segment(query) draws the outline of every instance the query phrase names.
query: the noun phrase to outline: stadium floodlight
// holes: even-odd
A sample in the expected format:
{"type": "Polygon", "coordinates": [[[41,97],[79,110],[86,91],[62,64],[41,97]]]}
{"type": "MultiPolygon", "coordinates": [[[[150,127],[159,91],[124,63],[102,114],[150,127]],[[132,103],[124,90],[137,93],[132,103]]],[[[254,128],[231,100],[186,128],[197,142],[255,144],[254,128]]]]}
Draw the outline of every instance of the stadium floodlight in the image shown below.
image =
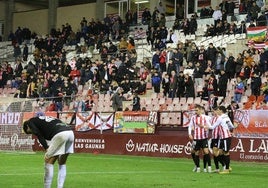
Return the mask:
{"type": "Polygon", "coordinates": [[[146,0],[141,0],[143,1],[135,1],[135,4],[139,4],[148,3],[150,1],[146,0]]]}

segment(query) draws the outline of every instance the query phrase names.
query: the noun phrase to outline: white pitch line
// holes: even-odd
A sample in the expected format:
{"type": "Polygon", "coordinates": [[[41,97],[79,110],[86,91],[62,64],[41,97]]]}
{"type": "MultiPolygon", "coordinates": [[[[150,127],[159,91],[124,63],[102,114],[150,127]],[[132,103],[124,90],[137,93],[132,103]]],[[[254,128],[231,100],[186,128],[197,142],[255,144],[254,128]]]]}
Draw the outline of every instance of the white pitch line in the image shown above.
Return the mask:
{"type": "MultiPolygon", "coordinates": [[[[154,173],[154,174],[158,173],[159,174],[164,173],[168,173],[172,174],[174,173],[178,173],[179,171],[148,171],[100,171],[98,172],[89,171],[85,172],[68,172],[68,174],[72,175],[89,174],[138,174],[149,174],[154,173]]],[[[44,173],[7,173],[5,174],[0,174],[0,176],[22,176],[37,175],[41,175],[44,173]]]]}
{"type": "MultiPolygon", "coordinates": [[[[168,174],[182,174],[185,172],[183,171],[103,171],[95,172],[91,171],[88,171],[84,172],[69,172],[66,174],[71,175],[76,175],[93,174],[114,174],[112,175],[121,174],[163,174],[161,173],[168,174]]],[[[38,175],[42,175],[45,173],[7,173],[5,174],[0,174],[0,176],[25,176],[38,175]]],[[[258,171],[254,170],[256,171],[247,171],[246,173],[265,173],[268,171],[258,171]]],[[[241,172],[232,172],[231,175],[232,173],[237,174],[237,173],[241,174],[241,172]]],[[[216,173],[202,173],[205,174],[218,174],[216,173]]]]}

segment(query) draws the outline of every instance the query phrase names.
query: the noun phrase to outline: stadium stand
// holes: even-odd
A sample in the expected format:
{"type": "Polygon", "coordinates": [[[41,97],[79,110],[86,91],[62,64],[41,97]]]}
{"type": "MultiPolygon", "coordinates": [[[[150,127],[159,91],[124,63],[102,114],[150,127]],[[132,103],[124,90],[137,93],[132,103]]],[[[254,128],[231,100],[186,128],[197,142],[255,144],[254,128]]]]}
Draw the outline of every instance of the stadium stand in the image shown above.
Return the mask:
{"type": "MultiPolygon", "coordinates": [[[[73,110],[73,103],[77,95],[81,96],[85,101],[89,95],[93,103],[92,111],[109,112],[113,112],[112,105],[112,95],[119,86],[124,88],[124,97],[129,100],[124,101],[124,106],[131,110],[131,95],[139,90],[141,86],[141,80],[145,82],[146,90],[141,92],[141,108],[145,108],[146,110],[161,111],[161,123],[174,126],[174,122],[180,121],[176,115],[175,111],[186,111],[192,108],[192,104],[202,104],[208,111],[209,107],[208,100],[205,95],[206,89],[205,85],[198,85],[195,89],[195,96],[176,96],[173,98],[162,94],[163,89],[161,84],[160,88],[160,92],[155,93],[154,86],[151,81],[151,76],[154,71],[162,71],[157,67],[152,67],[152,58],[157,50],[163,51],[170,46],[177,49],[179,44],[183,46],[180,50],[184,57],[180,69],[183,70],[189,62],[196,63],[199,48],[202,44],[207,51],[212,43],[215,53],[221,53],[226,59],[222,59],[221,68],[228,62],[230,49],[237,48],[238,44],[247,44],[246,35],[243,31],[238,31],[239,26],[245,21],[248,28],[249,23],[246,19],[248,18],[246,14],[237,14],[237,19],[234,23],[237,29],[237,33],[216,33],[213,35],[208,35],[207,25],[215,24],[212,18],[201,19],[197,19],[198,28],[194,34],[188,33],[186,35],[183,26],[175,30],[174,32],[179,41],[178,44],[173,43],[168,43],[161,47],[157,43],[151,44],[148,41],[148,31],[145,26],[142,33],[137,34],[133,27],[126,36],[122,33],[117,39],[114,34],[108,35],[101,32],[96,35],[95,47],[93,51],[89,50],[89,43],[90,39],[85,36],[81,37],[79,41],[75,45],[68,43],[70,31],[67,25],[63,30],[64,38],[54,35],[53,43],[61,50],[40,47],[52,39],[48,38],[36,37],[29,41],[28,47],[30,55],[25,62],[21,58],[13,59],[14,50],[13,41],[5,41],[0,43],[0,59],[3,59],[2,66],[4,73],[8,64],[12,64],[14,78],[9,83],[5,82],[0,89],[1,97],[1,111],[34,111],[38,109],[37,105],[40,98],[45,98],[46,110],[56,110],[49,107],[55,103],[56,99],[60,99],[63,104],[63,110],[68,111],[73,110]],[[30,90],[29,86],[30,80],[29,75],[33,75],[29,62],[34,62],[35,65],[34,70],[42,77],[35,80],[41,79],[41,83],[33,89],[37,92],[24,96],[20,96],[30,90]],[[65,75],[64,70],[70,67],[73,70],[73,62],[81,75],[70,77],[70,72],[64,76],[67,77],[68,87],[73,87],[70,93],[63,90],[63,84],[56,85],[63,80],[55,75],[65,75]],[[22,71],[19,79],[28,81],[25,89],[19,80],[17,85],[15,77],[16,64],[20,60],[27,74],[25,78],[22,71]],[[112,46],[120,47],[120,38],[127,38],[127,48],[113,51],[112,46]],[[146,79],[141,78],[142,71],[147,70],[149,74],[146,79]],[[51,75],[48,79],[42,80],[48,68],[51,75]],[[42,62],[46,62],[51,65],[44,68],[38,66],[42,62]],[[134,49],[128,49],[130,42],[134,42],[134,49]],[[60,94],[53,92],[60,86],[60,94]],[[192,48],[194,43],[197,47],[197,52],[192,48]],[[124,84],[122,80],[129,80],[129,84],[124,84]],[[39,90],[38,86],[43,86],[46,88],[39,90]],[[69,102],[64,101],[65,98],[71,98],[69,102]],[[106,83],[102,84],[101,79],[104,79],[106,83]],[[127,36],[135,36],[133,40],[127,36]],[[63,67],[65,61],[69,64],[63,67]],[[57,65],[52,65],[54,60],[57,65]],[[62,42],[66,42],[62,45],[58,45],[62,42]],[[7,103],[6,97],[10,98],[7,103]],[[150,60],[146,63],[146,58],[150,60]],[[94,91],[89,94],[89,90],[94,91]]],[[[236,74],[228,78],[228,82],[226,88],[226,97],[218,96],[218,105],[223,104],[228,105],[233,100],[238,75],[236,74]]],[[[245,88],[241,101],[237,101],[240,107],[248,109],[255,107],[248,102],[257,102],[251,100],[252,93],[251,88],[251,83],[248,78],[244,78],[245,88]]],[[[267,100],[267,70],[262,70],[258,66],[258,74],[261,79],[261,83],[259,96],[256,96],[258,104],[263,100],[267,100]]],[[[214,74],[218,77],[223,76],[215,72],[215,67],[206,66],[203,74],[214,74]]],[[[242,51],[238,51],[243,57],[247,54],[253,57],[254,54],[249,47],[242,51]]],[[[171,37],[169,31],[174,28],[166,28],[155,34],[159,34],[164,31],[168,33],[164,38],[159,38],[165,40],[171,37]]],[[[267,61],[267,51],[262,52],[262,54],[267,61]]],[[[167,69],[172,68],[166,61],[167,69]]],[[[24,46],[20,44],[20,50],[23,51],[24,46]]],[[[231,23],[230,16],[226,20],[231,23]]],[[[240,73],[245,67],[241,66],[240,73]]],[[[253,72],[253,67],[248,66],[253,72]]]]}

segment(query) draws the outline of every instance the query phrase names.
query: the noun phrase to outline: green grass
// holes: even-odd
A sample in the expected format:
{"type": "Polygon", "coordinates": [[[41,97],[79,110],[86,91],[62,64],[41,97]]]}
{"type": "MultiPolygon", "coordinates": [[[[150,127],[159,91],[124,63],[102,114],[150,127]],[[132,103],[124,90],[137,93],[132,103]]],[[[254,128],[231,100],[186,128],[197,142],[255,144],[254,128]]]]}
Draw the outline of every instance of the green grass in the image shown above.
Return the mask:
{"type": "MultiPolygon", "coordinates": [[[[199,187],[214,188],[227,188],[231,187],[240,188],[246,188],[251,187],[262,188],[267,187],[267,182],[268,163],[258,163],[232,162],[231,164],[233,171],[229,174],[222,175],[214,173],[196,173],[192,172],[193,164],[192,160],[188,159],[170,158],[159,158],[130,156],[126,156],[83,154],[74,154],[69,157],[67,165],[67,176],[65,184],[65,188],[185,188],[199,187]]],[[[0,188],[39,188],[43,187],[43,153],[30,154],[20,153],[0,153],[0,188]]],[[[56,187],[57,164],[55,166],[54,179],[52,187],[56,187]]]]}

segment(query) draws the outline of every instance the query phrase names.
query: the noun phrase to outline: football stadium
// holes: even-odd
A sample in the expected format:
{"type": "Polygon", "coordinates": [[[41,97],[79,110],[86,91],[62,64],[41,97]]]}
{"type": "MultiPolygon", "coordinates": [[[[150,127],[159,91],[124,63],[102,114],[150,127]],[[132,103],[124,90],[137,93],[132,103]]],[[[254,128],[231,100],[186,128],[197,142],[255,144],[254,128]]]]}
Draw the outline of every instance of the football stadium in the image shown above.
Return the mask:
{"type": "Polygon", "coordinates": [[[78,0],[49,0],[0,0],[0,156],[0,187],[15,188],[57,187],[61,188],[94,187],[99,188],[114,187],[118,188],[153,187],[191,187],[195,186],[208,187],[266,187],[267,181],[265,176],[268,170],[268,124],[267,120],[268,106],[268,2],[264,0],[249,1],[245,0],[202,0],[155,0],[151,1],[131,0],[78,0]]]}

